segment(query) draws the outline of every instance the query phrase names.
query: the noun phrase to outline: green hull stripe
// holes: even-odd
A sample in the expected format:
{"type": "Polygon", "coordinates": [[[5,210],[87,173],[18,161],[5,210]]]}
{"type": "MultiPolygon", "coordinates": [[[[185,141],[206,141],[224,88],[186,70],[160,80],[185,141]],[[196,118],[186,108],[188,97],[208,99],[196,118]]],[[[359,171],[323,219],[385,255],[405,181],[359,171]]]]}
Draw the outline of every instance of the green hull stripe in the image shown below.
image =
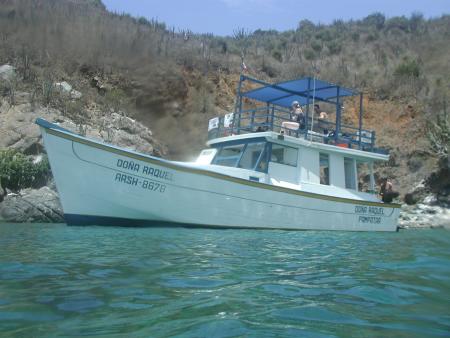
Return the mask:
{"type": "Polygon", "coordinates": [[[249,186],[264,189],[312,198],[345,203],[390,208],[399,208],[402,206],[398,204],[391,204],[387,205],[383,203],[366,201],[330,196],[291,189],[243,179],[209,171],[203,169],[191,168],[186,167],[171,163],[165,160],[160,159],[144,155],[135,154],[125,150],[115,148],[111,146],[93,141],[84,138],[59,131],[58,130],[45,128],[49,134],[83,144],[112,153],[145,162],[171,169],[215,178],[249,186]]]}

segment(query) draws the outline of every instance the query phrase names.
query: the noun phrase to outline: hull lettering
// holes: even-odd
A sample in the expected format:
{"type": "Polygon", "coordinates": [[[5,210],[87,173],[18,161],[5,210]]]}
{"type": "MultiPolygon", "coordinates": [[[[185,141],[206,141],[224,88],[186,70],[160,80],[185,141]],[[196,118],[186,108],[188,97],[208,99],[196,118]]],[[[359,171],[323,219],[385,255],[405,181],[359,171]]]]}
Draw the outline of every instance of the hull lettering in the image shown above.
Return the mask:
{"type": "Polygon", "coordinates": [[[132,186],[139,187],[146,190],[155,191],[160,193],[164,193],[166,190],[166,185],[157,182],[145,180],[145,179],[142,180],[133,176],[121,173],[116,173],[115,176],[114,181],[132,186]]]}
{"type": "Polygon", "coordinates": [[[173,174],[172,172],[160,169],[145,165],[141,165],[133,161],[129,160],[118,159],[116,163],[116,167],[137,173],[147,176],[157,178],[164,180],[171,181],[173,180],[173,174]]]}

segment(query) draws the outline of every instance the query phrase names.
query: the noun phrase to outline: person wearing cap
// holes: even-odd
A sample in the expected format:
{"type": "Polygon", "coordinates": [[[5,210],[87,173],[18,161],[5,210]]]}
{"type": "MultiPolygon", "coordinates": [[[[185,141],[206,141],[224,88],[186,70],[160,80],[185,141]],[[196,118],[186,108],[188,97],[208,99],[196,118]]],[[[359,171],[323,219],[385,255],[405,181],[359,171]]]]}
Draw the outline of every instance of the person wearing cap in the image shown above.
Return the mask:
{"type": "Polygon", "coordinates": [[[302,110],[298,101],[293,101],[291,105],[290,113],[290,117],[291,121],[286,121],[282,122],[281,129],[281,133],[283,133],[288,130],[292,130],[296,131],[300,129],[301,130],[305,128],[305,116],[302,110]]]}
{"type": "Polygon", "coordinates": [[[299,123],[299,129],[301,130],[305,129],[306,123],[306,117],[298,101],[294,101],[292,104],[292,111],[291,115],[293,120],[299,123]]]}
{"type": "MultiPolygon", "coordinates": [[[[305,123],[305,117],[300,105],[298,101],[293,101],[292,105],[291,106],[291,119],[299,123],[300,125],[300,126],[305,123]]],[[[304,129],[302,128],[301,128],[299,129],[304,129]]]]}

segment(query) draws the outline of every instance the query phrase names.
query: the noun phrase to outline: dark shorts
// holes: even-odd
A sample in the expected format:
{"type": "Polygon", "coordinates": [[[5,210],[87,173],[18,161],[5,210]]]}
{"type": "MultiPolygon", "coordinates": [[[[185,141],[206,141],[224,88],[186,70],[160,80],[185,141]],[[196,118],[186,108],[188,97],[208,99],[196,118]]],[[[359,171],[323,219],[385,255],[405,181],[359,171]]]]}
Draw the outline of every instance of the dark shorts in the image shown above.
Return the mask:
{"type": "Polygon", "coordinates": [[[386,192],[383,196],[382,201],[386,203],[390,203],[394,200],[393,199],[399,196],[399,193],[394,191],[390,192],[386,192]]]}

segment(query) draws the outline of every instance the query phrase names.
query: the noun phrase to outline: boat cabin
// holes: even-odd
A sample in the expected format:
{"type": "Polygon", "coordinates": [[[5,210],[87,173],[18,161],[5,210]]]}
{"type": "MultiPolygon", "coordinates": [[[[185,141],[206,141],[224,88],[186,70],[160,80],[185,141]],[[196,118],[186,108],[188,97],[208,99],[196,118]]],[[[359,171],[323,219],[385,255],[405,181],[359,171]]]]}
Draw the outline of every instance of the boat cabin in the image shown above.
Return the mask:
{"type": "Polygon", "coordinates": [[[202,151],[196,163],[207,166],[211,170],[254,181],[322,194],[344,197],[376,200],[373,167],[374,160],[388,161],[387,151],[375,147],[375,131],[362,129],[363,103],[363,94],[328,82],[312,78],[304,78],[296,80],[271,84],[242,75],[239,84],[235,111],[222,117],[210,119],[208,131],[209,140],[207,144],[210,148],[202,151]],[[359,95],[358,126],[342,124],[343,102],[345,98],[359,95]],[[327,113],[320,112],[318,103],[325,104],[328,109],[327,113]],[[361,186],[357,177],[362,174],[367,178],[361,186]],[[293,102],[302,108],[292,107],[293,102]]]}

